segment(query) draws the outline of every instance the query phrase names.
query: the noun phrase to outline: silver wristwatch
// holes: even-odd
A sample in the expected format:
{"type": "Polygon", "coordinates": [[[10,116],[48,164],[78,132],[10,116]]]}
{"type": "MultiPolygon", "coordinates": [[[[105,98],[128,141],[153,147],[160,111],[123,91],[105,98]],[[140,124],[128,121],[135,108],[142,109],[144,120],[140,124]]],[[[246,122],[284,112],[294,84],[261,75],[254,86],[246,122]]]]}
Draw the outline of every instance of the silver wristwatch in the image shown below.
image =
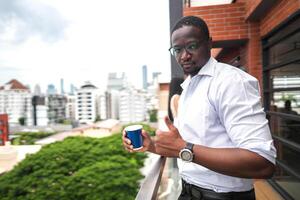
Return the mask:
{"type": "Polygon", "coordinates": [[[179,153],[179,158],[186,162],[192,162],[194,157],[193,148],[194,144],[187,142],[186,147],[182,149],[179,153]]]}

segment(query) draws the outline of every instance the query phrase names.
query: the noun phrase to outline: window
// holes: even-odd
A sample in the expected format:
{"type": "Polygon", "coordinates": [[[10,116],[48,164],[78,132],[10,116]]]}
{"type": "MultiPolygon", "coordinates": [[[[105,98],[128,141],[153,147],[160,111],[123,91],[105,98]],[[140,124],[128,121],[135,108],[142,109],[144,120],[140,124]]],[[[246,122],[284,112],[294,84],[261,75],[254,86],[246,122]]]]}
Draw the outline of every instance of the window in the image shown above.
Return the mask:
{"type": "Polygon", "coordinates": [[[278,29],[274,33],[263,39],[263,61],[264,95],[264,102],[270,124],[272,135],[274,139],[277,150],[277,169],[275,175],[272,179],[271,182],[286,199],[297,199],[300,195],[300,191],[295,188],[300,188],[300,100],[300,18],[299,14],[293,17],[290,21],[285,24],[278,29]]]}

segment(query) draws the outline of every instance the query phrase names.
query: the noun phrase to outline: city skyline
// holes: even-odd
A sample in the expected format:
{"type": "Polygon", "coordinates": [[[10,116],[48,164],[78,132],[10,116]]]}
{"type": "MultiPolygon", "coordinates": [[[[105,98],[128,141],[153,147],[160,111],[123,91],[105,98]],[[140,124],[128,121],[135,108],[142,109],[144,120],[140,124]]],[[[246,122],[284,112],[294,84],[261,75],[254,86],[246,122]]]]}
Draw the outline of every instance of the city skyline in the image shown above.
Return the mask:
{"type": "Polygon", "coordinates": [[[169,81],[170,75],[170,56],[168,51],[169,45],[169,24],[168,1],[142,1],[132,0],[124,2],[117,1],[119,7],[114,6],[116,2],[100,2],[92,0],[72,2],[72,7],[67,1],[47,0],[36,1],[30,0],[19,1],[15,0],[5,0],[0,2],[0,28],[4,31],[0,31],[0,85],[3,85],[12,79],[16,79],[33,89],[36,84],[40,85],[42,91],[46,91],[48,84],[54,84],[59,91],[60,78],[65,80],[65,89],[69,89],[70,84],[80,87],[86,81],[90,81],[101,89],[106,89],[107,76],[108,72],[125,72],[130,82],[137,87],[142,88],[142,66],[147,64],[149,73],[161,72],[163,79],[169,81]],[[108,8],[114,8],[113,16],[108,8]]]}

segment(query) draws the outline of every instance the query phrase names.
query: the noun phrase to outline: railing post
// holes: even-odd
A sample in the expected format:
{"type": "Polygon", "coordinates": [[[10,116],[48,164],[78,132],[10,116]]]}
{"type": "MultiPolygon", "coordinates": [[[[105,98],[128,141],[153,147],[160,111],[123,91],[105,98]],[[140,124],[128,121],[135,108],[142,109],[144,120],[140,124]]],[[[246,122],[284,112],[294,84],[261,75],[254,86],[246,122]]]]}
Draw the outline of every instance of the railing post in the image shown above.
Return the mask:
{"type": "Polygon", "coordinates": [[[139,191],[137,195],[135,200],[156,200],[158,190],[161,180],[162,175],[164,168],[166,160],[166,157],[161,156],[154,164],[142,183],[139,191]]]}

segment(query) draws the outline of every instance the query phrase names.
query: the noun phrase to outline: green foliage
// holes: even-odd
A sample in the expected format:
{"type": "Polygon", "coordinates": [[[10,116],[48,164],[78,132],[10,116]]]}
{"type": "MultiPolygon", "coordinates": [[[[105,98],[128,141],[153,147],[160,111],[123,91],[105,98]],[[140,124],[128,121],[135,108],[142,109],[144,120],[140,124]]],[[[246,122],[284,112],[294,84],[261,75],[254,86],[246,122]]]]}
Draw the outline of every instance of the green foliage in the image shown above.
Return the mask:
{"type": "Polygon", "coordinates": [[[0,176],[0,194],[1,200],[97,200],[127,200],[134,199],[138,190],[138,182],[142,177],[139,170],[143,165],[146,155],[141,153],[130,154],[123,149],[121,138],[121,134],[116,134],[109,137],[99,139],[84,137],[70,137],[61,142],[57,142],[43,147],[38,153],[29,156],[15,167],[12,171],[0,176]]]}
{"type": "Polygon", "coordinates": [[[157,122],[158,121],[157,116],[157,109],[153,109],[148,111],[150,120],[150,122],[157,122]]]}
{"type": "Polygon", "coordinates": [[[24,117],[20,117],[18,120],[20,125],[24,126],[26,121],[26,118],[24,117]]]}
{"type": "Polygon", "coordinates": [[[97,122],[102,120],[101,119],[100,115],[97,115],[95,121],[93,122],[97,122]]]}
{"type": "Polygon", "coordinates": [[[30,145],[34,144],[37,140],[47,137],[55,133],[53,132],[21,132],[14,134],[19,137],[14,138],[12,142],[13,145],[30,145]]]}

